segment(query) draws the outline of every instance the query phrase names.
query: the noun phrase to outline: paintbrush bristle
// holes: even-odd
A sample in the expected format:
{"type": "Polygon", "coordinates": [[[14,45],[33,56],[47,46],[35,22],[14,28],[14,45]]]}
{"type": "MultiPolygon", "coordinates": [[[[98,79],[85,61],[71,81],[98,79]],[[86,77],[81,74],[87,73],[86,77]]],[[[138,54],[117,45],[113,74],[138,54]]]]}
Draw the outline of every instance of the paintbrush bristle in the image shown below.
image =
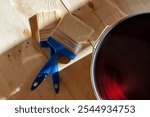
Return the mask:
{"type": "Polygon", "coordinates": [[[82,44],[81,43],[88,40],[92,35],[94,31],[93,30],[93,29],[84,23],[74,16],[69,13],[65,15],[61,20],[53,32],[51,36],[59,42],[63,44],[65,46],[70,50],[75,53],[77,53],[80,49],[82,46],[82,44]]]}

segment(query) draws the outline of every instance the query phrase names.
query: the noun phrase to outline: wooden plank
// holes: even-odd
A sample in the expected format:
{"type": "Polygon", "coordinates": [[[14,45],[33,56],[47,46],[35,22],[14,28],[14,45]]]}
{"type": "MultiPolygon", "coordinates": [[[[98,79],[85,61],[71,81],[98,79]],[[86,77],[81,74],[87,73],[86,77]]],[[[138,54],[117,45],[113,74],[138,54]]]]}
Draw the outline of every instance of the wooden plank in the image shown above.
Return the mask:
{"type": "Polygon", "coordinates": [[[129,0],[111,0],[113,4],[118,6],[119,8],[120,9],[125,13],[129,15],[134,14],[146,12],[149,12],[150,10],[150,1],[148,0],[131,0],[133,1],[129,0]]]}
{"type": "Polygon", "coordinates": [[[80,61],[73,64],[61,71],[60,72],[60,80],[61,78],[60,90],[59,94],[54,94],[54,93],[50,84],[51,84],[51,80],[49,78],[43,83],[41,85],[38,89],[32,92],[29,89],[29,85],[31,84],[31,80],[29,79],[27,80],[21,88],[20,92],[16,93],[16,94],[9,97],[8,99],[66,99],[95,99],[95,97],[93,93],[91,85],[89,85],[90,83],[90,67],[91,55],[89,55],[84,58],[80,60],[80,61]],[[82,73],[81,75],[81,71],[82,69],[82,73]],[[84,74],[84,78],[83,76],[84,74]]]}
{"type": "Polygon", "coordinates": [[[83,1],[77,0],[76,1],[75,3],[70,1],[71,0],[62,0],[62,2],[66,5],[67,9],[80,19],[86,23],[94,29],[95,29],[95,33],[93,37],[90,40],[93,45],[96,39],[97,40],[100,34],[107,25],[112,25],[118,21],[119,20],[129,15],[139,13],[146,12],[150,11],[150,1],[148,0],[127,0],[85,0],[84,2],[85,4],[81,8],[77,7],[79,4],[83,4],[83,1]],[[77,9],[77,10],[74,11],[73,9],[77,9]]]}
{"type": "MultiPolygon", "coordinates": [[[[2,33],[0,35],[1,46],[0,49],[1,50],[0,57],[0,64],[1,62],[0,71],[0,86],[1,84],[0,93],[0,99],[95,99],[94,95],[92,93],[90,82],[90,80],[86,81],[86,87],[90,88],[89,89],[88,91],[84,90],[84,86],[81,84],[77,84],[73,82],[75,82],[82,81],[80,73],[71,79],[70,78],[74,73],[75,72],[70,72],[70,68],[75,70],[77,66],[82,66],[82,69],[85,69],[84,73],[86,73],[86,69],[88,69],[89,70],[90,66],[90,58],[84,59],[80,62],[76,62],[72,61],[67,64],[68,68],[62,68],[62,70],[60,74],[61,80],[61,86],[60,91],[58,95],[54,94],[53,89],[52,91],[51,80],[49,76],[41,85],[38,89],[33,92],[30,91],[30,87],[33,80],[41,68],[45,63],[47,59],[43,53],[36,49],[35,49],[33,45],[34,41],[31,37],[30,39],[31,34],[30,32],[24,24],[20,19],[17,14],[8,1],[9,0],[1,0],[0,2],[1,8],[1,12],[2,14],[0,20],[1,28],[0,28],[2,33]],[[76,85],[76,88],[71,86],[72,85],[68,85],[68,83],[76,85]],[[87,66],[82,64],[86,64],[87,60],[88,62],[88,66],[89,68],[86,68],[87,66]],[[78,93],[80,94],[73,93],[76,92],[82,88],[82,90],[78,93]],[[76,81],[77,77],[80,80],[76,81]],[[64,77],[69,79],[63,79],[64,77]],[[66,76],[68,73],[68,77],[66,76]]],[[[88,54],[91,49],[91,48],[84,50],[82,54],[84,54],[84,51],[88,51],[88,54]]],[[[91,77],[89,77],[89,73],[88,71],[88,75],[83,78],[87,79],[91,77]]],[[[61,63],[63,64],[59,64],[60,66],[66,63],[61,63]]],[[[77,73],[80,71],[76,72],[77,73]]]]}
{"type": "MultiPolygon", "coordinates": [[[[103,30],[107,25],[111,25],[115,23],[122,18],[126,16],[126,14],[119,9],[120,8],[116,6],[118,5],[113,5],[111,1],[107,0],[91,0],[93,1],[87,0],[85,5],[75,11],[72,12],[72,11],[71,7],[68,7],[68,3],[71,6],[76,6],[71,2],[68,0],[62,0],[66,6],[73,14],[74,15],[91,27],[95,30],[94,34],[90,40],[92,44],[93,43],[96,41],[103,30]],[[71,4],[72,3],[72,5],[71,4]]],[[[80,0],[76,0],[76,2],[80,2],[80,0]]]]}
{"type": "Polygon", "coordinates": [[[74,95],[75,99],[96,99],[94,95],[94,93],[92,89],[91,81],[90,76],[91,59],[91,57],[92,57],[90,53],[89,55],[83,58],[79,61],[69,66],[60,72],[62,80],[66,83],[67,87],[69,88],[73,95],[74,95]]]}
{"type": "Polygon", "coordinates": [[[92,0],[71,0],[73,1],[69,0],[61,0],[61,1],[69,12],[72,12],[77,10],[81,8],[80,7],[84,6],[85,5],[90,1],[92,0]]]}
{"type": "MultiPolygon", "coordinates": [[[[50,15],[44,16],[44,14],[41,14],[41,12],[51,12],[56,11],[57,13],[57,17],[55,18],[62,17],[66,12],[66,10],[63,5],[60,1],[61,0],[9,0],[12,5],[16,10],[19,16],[22,20],[29,30],[30,30],[29,19],[36,14],[40,14],[39,17],[40,21],[41,21],[44,21],[44,23],[42,22],[42,23],[42,25],[38,24],[41,26],[45,26],[43,24],[46,24],[48,22],[45,20],[49,19],[48,20],[51,24],[55,19],[51,18],[53,17],[50,17],[54,15],[50,15]]],[[[38,22],[40,23],[41,23],[41,22],[38,22]]]]}
{"type": "Polygon", "coordinates": [[[57,11],[60,17],[61,16],[62,16],[66,10],[60,1],[61,0],[35,0],[37,1],[31,0],[10,0],[10,3],[17,9],[19,13],[23,15],[27,18],[29,19],[30,18],[36,14],[41,12],[44,11],[52,11],[57,10],[57,11]]]}
{"type": "Polygon", "coordinates": [[[1,31],[0,36],[0,44],[1,42],[0,50],[0,54],[4,53],[6,51],[12,47],[25,40],[25,39],[30,37],[31,35],[31,34],[24,24],[20,20],[20,19],[17,15],[14,9],[10,4],[8,0],[4,1],[5,0],[1,0],[0,3],[1,10],[0,11],[1,16],[0,17],[0,33],[1,31]]]}
{"type": "MultiPolygon", "coordinates": [[[[52,88],[50,88],[50,82],[46,82],[41,85],[44,85],[40,87],[37,91],[33,92],[30,91],[30,89],[31,83],[41,68],[45,63],[47,59],[42,53],[36,50],[33,46],[33,39],[29,38],[31,34],[27,28],[17,15],[17,14],[14,9],[10,4],[8,0],[1,0],[0,3],[1,7],[1,11],[0,26],[1,24],[0,31],[1,31],[0,36],[0,40],[1,44],[0,49],[0,64],[1,62],[0,71],[0,86],[1,84],[0,93],[0,99],[44,99],[41,97],[45,97],[47,99],[55,99],[55,93],[54,95],[50,95],[50,93],[53,93],[52,88]],[[19,98],[17,98],[19,93],[20,94],[21,94],[19,98]]],[[[63,98],[67,97],[71,99],[73,98],[72,96],[66,87],[62,84],[62,92],[59,94],[63,93],[61,98],[63,98]]]]}

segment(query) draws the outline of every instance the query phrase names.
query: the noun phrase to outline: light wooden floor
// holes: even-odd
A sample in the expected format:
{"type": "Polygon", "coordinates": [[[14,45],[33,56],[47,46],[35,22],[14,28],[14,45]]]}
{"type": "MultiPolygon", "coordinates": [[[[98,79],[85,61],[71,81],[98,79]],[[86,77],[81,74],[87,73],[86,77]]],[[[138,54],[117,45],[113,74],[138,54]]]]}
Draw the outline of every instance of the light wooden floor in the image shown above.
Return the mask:
{"type": "Polygon", "coordinates": [[[91,57],[92,47],[95,41],[99,36],[103,30],[107,25],[111,25],[115,23],[119,20],[129,15],[137,13],[150,12],[150,1],[148,0],[85,0],[47,0],[48,3],[44,3],[40,0],[36,0],[36,3],[32,4],[28,3],[23,3],[24,0],[16,0],[19,4],[20,7],[24,8],[20,9],[16,6],[18,8],[19,12],[10,4],[9,0],[0,0],[0,6],[1,10],[0,11],[0,53],[0,99],[96,99],[92,90],[90,79],[90,71],[91,57]],[[78,55],[77,59],[66,64],[60,64],[61,69],[60,74],[61,83],[60,90],[59,94],[54,94],[51,85],[51,81],[50,76],[45,80],[38,89],[32,92],[30,91],[30,87],[33,80],[36,75],[47,60],[47,58],[41,49],[34,46],[29,27],[28,19],[37,12],[37,8],[40,11],[45,8],[40,6],[46,4],[46,8],[53,11],[53,9],[59,10],[56,17],[50,20],[51,23],[63,16],[66,12],[70,12],[84,22],[90,26],[95,30],[94,34],[90,40],[89,45],[83,49],[78,55]]]}

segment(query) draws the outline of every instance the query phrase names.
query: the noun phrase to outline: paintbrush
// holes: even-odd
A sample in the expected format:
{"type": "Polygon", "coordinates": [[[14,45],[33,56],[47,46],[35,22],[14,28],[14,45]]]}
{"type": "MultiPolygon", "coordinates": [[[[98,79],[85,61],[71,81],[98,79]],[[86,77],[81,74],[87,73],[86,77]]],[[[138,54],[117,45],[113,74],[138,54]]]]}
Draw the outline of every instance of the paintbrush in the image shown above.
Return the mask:
{"type": "MultiPolygon", "coordinates": [[[[38,35],[40,36],[39,39],[35,39],[38,40],[48,39],[45,41],[40,41],[39,43],[41,47],[48,48],[50,49],[50,53],[51,55],[50,59],[44,66],[39,73],[35,79],[32,84],[31,89],[32,90],[36,89],[47,76],[50,72],[51,74],[52,80],[52,84],[55,92],[58,93],[59,89],[59,82],[58,67],[57,62],[59,55],[64,55],[69,58],[72,59],[73,59],[77,56],[76,55],[82,47],[82,42],[84,42],[88,40],[92,35],[94,31],[93,30],[92,28],[87,25],[71,14],[69,13],[67,13],[60,21],[56,27],[53,32],[49,31],[47,27],[45,30],[43,30],[39,31],[38,35]]],[[[36,37],[35,35],[34,37],[36,37]]]]}

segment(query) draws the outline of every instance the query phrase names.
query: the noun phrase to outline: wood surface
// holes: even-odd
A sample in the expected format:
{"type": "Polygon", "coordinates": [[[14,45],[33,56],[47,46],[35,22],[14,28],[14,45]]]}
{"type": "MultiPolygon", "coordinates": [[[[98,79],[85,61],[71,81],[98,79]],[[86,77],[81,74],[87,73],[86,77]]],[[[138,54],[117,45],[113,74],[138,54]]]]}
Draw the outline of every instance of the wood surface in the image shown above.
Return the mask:
{"type": "MultiPolygon", "coordinates": [[[[1,42],[0,51],[0,99],[95,99],[90,80],[90,74],[91,54],[93,45],[89,45],[89,46],[83,49],[82,53],[86,57],[77,58],[76,62],[71,61],[69,62],[58,64],[60,66],[65,64],[65,67],[61,69],[60,74],[61,85],[59,94],[54,94],[51,84],[51,78],[49,77],[44,81],[38,89],[32,92],[30,91],[30,87],[33,80],[41,68],[47,61],[47,57],[40,48],[34,48],[34,41],[31,37],[31,33],[29,28],[29,24],[28,20],[34,15],[38,12],[42,12],[44,10],[48,10],[54,14],[54,10],[57,14],[56,20],[58,20],[67,12],[71,12],[75,16],[88,25],[94,29],[94,34],[89,41],[93,44],[97,39],[103,30],[107,25],[111,25],[115,23],[119,20],[129,15],[136,13],[150,12],[150,0],[73,0],[73,2],[70,0],[37,0],[33,3],[18,3],[25,0],[0,0],[0,6],[1,10],[0,11],[1,16],[0,17],[0,32],[0,44],[1,42]],[[18,4],[23,9],[16,8],[14,3],[18,4]]],[[[51,25],[56,21],[53,17],[50,22],[52,31],[55,25],[51,25]]],[[[59,60],[64,62],[63,58],[59,60]]],[[[44,17],[39,16],[46,19],[46,16],[44,17]]]]}

